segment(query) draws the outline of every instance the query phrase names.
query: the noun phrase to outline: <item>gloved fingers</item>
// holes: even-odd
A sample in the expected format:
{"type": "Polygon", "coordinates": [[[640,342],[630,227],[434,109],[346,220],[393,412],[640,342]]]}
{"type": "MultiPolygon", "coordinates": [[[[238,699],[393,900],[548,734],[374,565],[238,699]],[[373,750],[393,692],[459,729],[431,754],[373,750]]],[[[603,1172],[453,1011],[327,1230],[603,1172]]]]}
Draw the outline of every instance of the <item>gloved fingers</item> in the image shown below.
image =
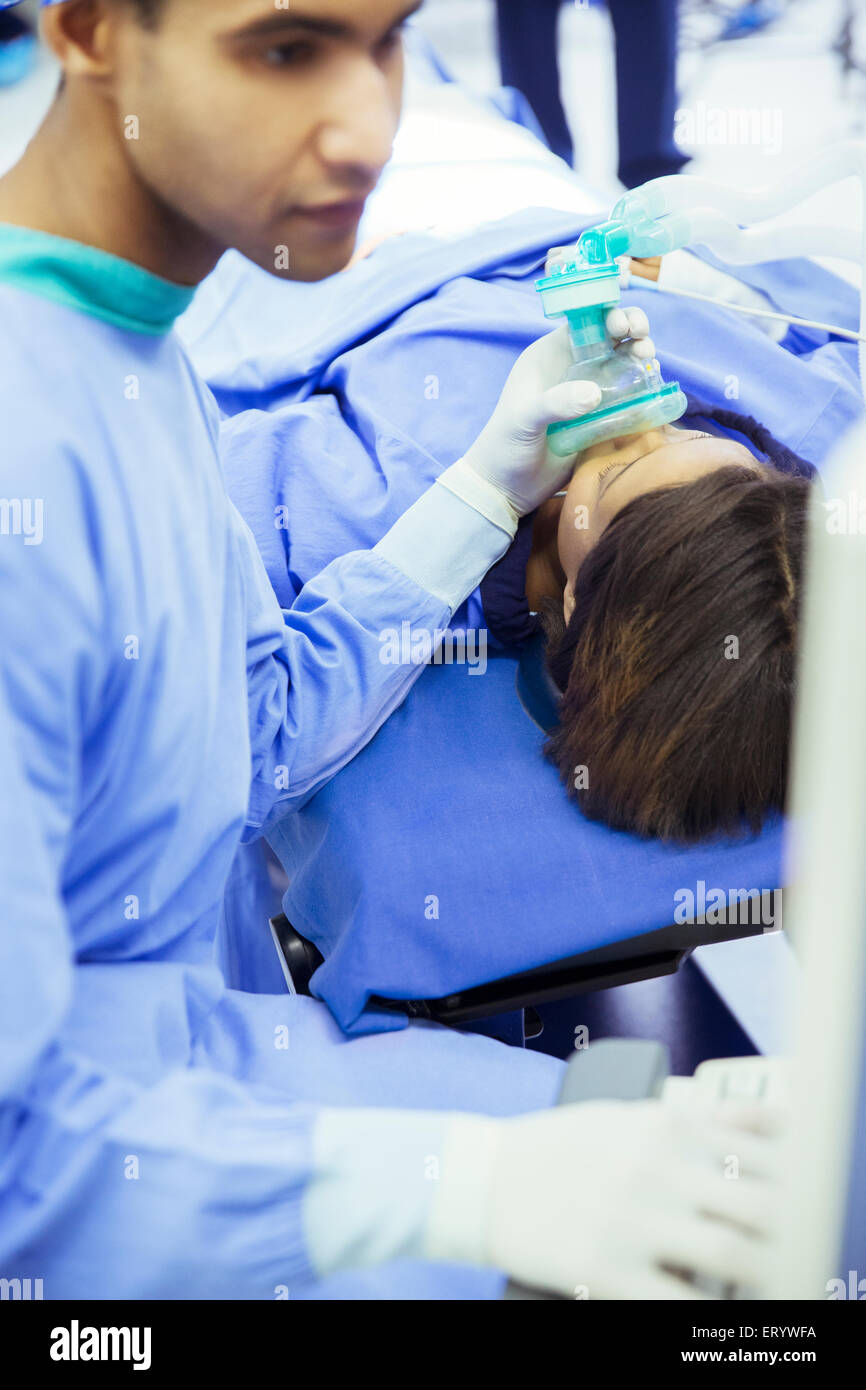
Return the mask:
{"type": "Polygon", "coordinates": [[[783,1106],[777,1104],[755,1103],[731,1099],[717,1103],[716,1109],[722,1123],[738,1130],[743,1130],[756,1135],[775,1139],[782,1134],[788,1121],[788,1115],[783,1106]]]}
{"type": "Polygon", "coordinates": [[[615,351],[619,353],[624,353],[642,363],[652,362],[656,357],[656,351],[654,341],[650,338],[634,340],[628,340],[618,345],[615,351]]]}
{"type": "Polygon", "coordinates": [[[744,1233],[727,1223],[697,1216],[685,1219],[666,1219],[651,1233],[651,1245],[656,1263],[730,1283],[752,1286],[760,1282],[766,1264],[767,1242],[744,1233]]]}
{"type": "Polygon", "coordinates": [[[739,1228],[745,1233],[764,1239],[772,1237],[778,1228],[780,1204],[779,1193],[765,1182],[757,1182],[746,1177],[732,1178],[721,1177],[709,1184],[703,1191],[695,1191],[693,1199],[700,1212],[739,1228]]]}
{"type": "Polygon", "coordinates": [[[555,386],[548,386],[539,403],[539,425],[551,425],[584,414],[589,410],[596,410],[602,404],[602,390],[596,381],[561,381],[555,386]]]}
{"type": "Polygon", "coordinates": [[[606,317],[605,324],[607,331],[612,338],[617,341],[628,339],[648,339],[650,332],[649,321],[644,311],[636,307],[627,308],[619,306],[610,310],[606,317]]]}
{"type": "Polygon", "coordinates": [[[709,1169],[684,1164],[674,1179],[676,1185],[669,1206],[688,1206],[692,1210],[715,1219],[728,1222],[747,1232],[764,1237],[770,1235],[776,1227],[779,1195],[777,1187],[771,1182],[741,1170],[735,1155],[728,1155],[724,1168],[709,1169]]]}
{"type": "Polygon", "coordinates": [[[617,308],[610,311],[606,319],[606,327],[609,334],[616,344],[615,351],[625,354],[641,362],[650,362],[655,358],[656,352],[654,341],[649,335],[649,322],[644,312],[639,309],[629,309],[617,308]]]}
{"type": "Polygon", "coordinates": [[[535,428],[540,429],[550,424],[568,420],[594,410],[600,405],[602,394],[597,383],[586,380],[574,380],[560,383],[547,389],[540,398],[535,412],[528,412],[526,422],[528,426],[532,418],[535,428]]]}
{"type": "Polygon", "coordinates": [[[714,1150],[688,1154],[679,1150],[665,1162],[657,1156],[654,1166],[656,1177],[647,1184],[645,1173],[641,1186],[643,1197],[641,1206],[648,1213],[648,1222],[660,1220],[674,1225],[685,1216],[697,1216],[730,1223],[743,1232],[762,1237],[770,1235],[777,1226],[779,1187],[764,1174],[754,1175],[739,1154],[714,1150]]]}
{"type": "Polygon", "coordinates": [[[617,1300],[654,1301],[709,1301],[710,1296],[672,1272],[656,1269],[639,1268],[630,1270],[613,1288],[606,1296],[617,1300]]]}
{"type": "Polygon", "coordinates": [[[566,246],[559,246],[550,248],[548,252],[545,267],[545,273],[549,275],[555,266],[564,263],[573,259],[576,252],[576,244],[566,246]]]}
{"type": "Polygon", "coordinates": [[[704,1134],[703,1151],[720,1172],[731,1171],[769,1179],[777,1174],[779,1165],[779,1147],[776,1135],[769,1133],[757,1133],[740,1125],[729,1123],[725,1117],[713,1116],[710,1120],[704,1134]]]}
{"type": "Polygon", "coordinates": [[[774,1107],[766,1106],[767,1116],[760,1116],[760,1106],[717,1102],[712,1104],[691,1107],[677,1112],[674,1122],[678,1131],[677,1150],[682,1153],[687,1147],[695,1156],[700,1155],[719,1172],[732,1169],[762,1177],[772,1177],[778,1170],[779,1153],[778,1138],[785,1116],[774,1107]]]}

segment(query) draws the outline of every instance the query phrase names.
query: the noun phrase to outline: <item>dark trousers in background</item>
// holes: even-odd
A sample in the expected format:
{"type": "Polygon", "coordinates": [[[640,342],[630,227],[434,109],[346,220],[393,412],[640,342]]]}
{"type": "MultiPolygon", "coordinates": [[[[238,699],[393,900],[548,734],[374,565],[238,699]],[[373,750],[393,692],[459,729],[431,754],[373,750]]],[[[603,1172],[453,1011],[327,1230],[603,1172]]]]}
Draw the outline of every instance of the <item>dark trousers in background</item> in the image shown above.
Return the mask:
{"type": "MultiPolygon", "coordinates": [[[[674,118],[676,108],[677,0],[608,0],[615,34],[619,153],[618,176],[625,185],[632,188],[652,178],[678,172],[688,159],[673,142],[674,118]]],[[[561,0],[497,0],[498,42],[502,83],[520,90],[532,106],[552,150],[573,165],[573,143],[560,93],[557,33],[561,0]]]]}
{"type": "Polygon", "coordinates": [[[13,10],[0,11],[0,43],[19,37],[24,29],[21,19],[13,10]]]}

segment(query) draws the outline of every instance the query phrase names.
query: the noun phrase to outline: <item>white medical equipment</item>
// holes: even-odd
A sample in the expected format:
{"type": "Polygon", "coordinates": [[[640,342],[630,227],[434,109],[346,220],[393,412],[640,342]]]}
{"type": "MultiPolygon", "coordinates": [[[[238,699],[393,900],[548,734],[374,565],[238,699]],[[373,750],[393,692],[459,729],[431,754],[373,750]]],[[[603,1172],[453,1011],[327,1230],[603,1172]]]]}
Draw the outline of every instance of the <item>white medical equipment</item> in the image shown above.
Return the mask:
{"type": "Polygon", "coordinates": [[[674,1078],[665,1083],[664,1096],[680,1104],[696,1098],[735,1098],[788,1107],[788,1130],[780,1157],[781,1219],[776,1240],[771,1245],[762,1297],[781,1300],[863,1297],[866,1292],[866,1190],[866,853],[866,632],[861,611],[866,585],[866,426],[861,425],[841,443],[828,477],[841,497],[859,499],[864,523],[843,531],[829,525],[826,505],[816,499],[810,529],[810,562],[794,756],[793,819],[786,921],[800,964],[797,998],[791,1002],[791,1056],[724,1060],[699,1067],[693,1081],[674,1078]]]}
{"type": "MultiPolygon", "coordinates": [[[[735,190],[692,175],[661,177],[627,193],[616,204],[609,220],[582,233],[578,246],[581,253],[590,262],[630,255],[636,257],[651,257],[698,244],[732,264],[750,264],[789,256],[827,256],[854,262],[862,269],[859,341],[860,384],[866,397],[866,300],[862,293],[862,283],[866,281],[866,142],[848,141],[818,152],[803,162],[797,173],[786,177],[782,183],[758,190],[735,190]],[[856,175],[861,185],[862,230],[859,236],[853,229],[781,220],[816,191],[856,175]]],[[[832,325],[819,325],[849,337],[849,330],[837,330],[832,325]]]]}
{"type": "Polygon", "coordinates": [[[816,499],[811,529],[800,699],[795,738],[792,806],[795,826],[790,855],[791,894],[786,923],[801,964],[801,997],[796,1006],[791,1084],[792,1114],[781,1179],[789,1218],[783,1225],[768,1276],[766,1296],[783,1299],[827,1298],[829,1280],[847,1276],[849,1266],[866,1277],[866,1219],[863,1212],[866,1157],[866,801],[866,630],[862,602],[866,591],[866,426],[861,425],[842,442],[828,478],[839,498],[858,498],[864,523],[842,530],[828,524],[831,513],[816,499]]]}
{"type": "MultiPolygon", "coordinates": [[[[836,496],[813,503],[795,744],[786,923],[800,962],[799,997],[791,1011],[791,1057],[733,1059],[704,1064],[692,1078],[664,1078],[665,1062],[656,1045],[601,1044],[570,1068],[562,1102],[660,1095],[665,1103],[734,1099],[788,1106],[788,1128],[780,1159],[781,1222],[769,1247],[765,1279],[758,1290],[714,1289],[720,1296],[737,1297],[739,1291],[775,1300],[863,1297],[866,1288],[866,789],[866,628],[862,614],[866,584],[866,425],[861,424],[841,443],[825,479],[836,496]]],[[[621,199],[610,221],[584,234],[601,238],[598,256],[650,256],[698,243],[736,263],[820,253],[860,262],[862,272],[859,355],[861,386],[866,399],[866,210],[861,242],[848,230],[804,225],[780,225],[772,220],[820,188],[856,173],[860,177],[866,205],[866,145],[852,142],[815,156],[786,187],[742,194],[684,175],[653,181],[621,199]],[[762,224],[741,229],[739,220],[762,224]]],[[[507,1297],[539,1297],[512,1284],[507,1297]]]]}

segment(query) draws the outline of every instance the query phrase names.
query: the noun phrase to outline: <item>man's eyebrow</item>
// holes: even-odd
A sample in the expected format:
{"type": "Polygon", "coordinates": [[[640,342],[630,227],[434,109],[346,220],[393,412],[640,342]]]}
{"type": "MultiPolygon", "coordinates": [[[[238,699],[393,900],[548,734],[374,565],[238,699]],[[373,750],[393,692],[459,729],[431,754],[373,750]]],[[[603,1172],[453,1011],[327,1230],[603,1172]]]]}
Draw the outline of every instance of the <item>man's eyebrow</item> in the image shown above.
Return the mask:
{"type": "MultiPolygon", "coordinates": [[[[293,9],[264,17],[238,29],[229,36],[233,39],[250,39],[283,36],[289,31],[298,31],[323,37],[342,39],[354,37],[357,31],[352,24],[314,14],[306,14],[293,9]]],[[[388,33],[398,28],[422,8],[424,0],[417,1],[395,17],[384,32],[388,33]]]]}

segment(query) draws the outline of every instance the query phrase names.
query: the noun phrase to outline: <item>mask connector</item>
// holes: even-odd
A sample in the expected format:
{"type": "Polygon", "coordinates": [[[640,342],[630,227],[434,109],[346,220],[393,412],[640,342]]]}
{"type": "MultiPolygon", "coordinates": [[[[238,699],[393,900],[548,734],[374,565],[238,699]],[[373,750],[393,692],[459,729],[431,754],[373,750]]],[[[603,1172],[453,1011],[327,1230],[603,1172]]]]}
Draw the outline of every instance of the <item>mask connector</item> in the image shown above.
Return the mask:
{"type": "Polygon", "coordinates": [[[680,418],[687,410],[687,400],[678,383],[664,383],[657,361],[643,362],[617,349],[605,326],[608,313],[620,300],[619,270],[610,252],[619,244],[621,224],[612,222],[587,231],[581,236],[576,260],[555,266],[551,274],[535,283],[547,318],[566,318],[573,359],[563,380],[592,380],[600,387],[602,403],[594,412],[548,426],[548,445],[557,456],[568,457],[599,442],[622,435],[644,432],[680,418]]]}

